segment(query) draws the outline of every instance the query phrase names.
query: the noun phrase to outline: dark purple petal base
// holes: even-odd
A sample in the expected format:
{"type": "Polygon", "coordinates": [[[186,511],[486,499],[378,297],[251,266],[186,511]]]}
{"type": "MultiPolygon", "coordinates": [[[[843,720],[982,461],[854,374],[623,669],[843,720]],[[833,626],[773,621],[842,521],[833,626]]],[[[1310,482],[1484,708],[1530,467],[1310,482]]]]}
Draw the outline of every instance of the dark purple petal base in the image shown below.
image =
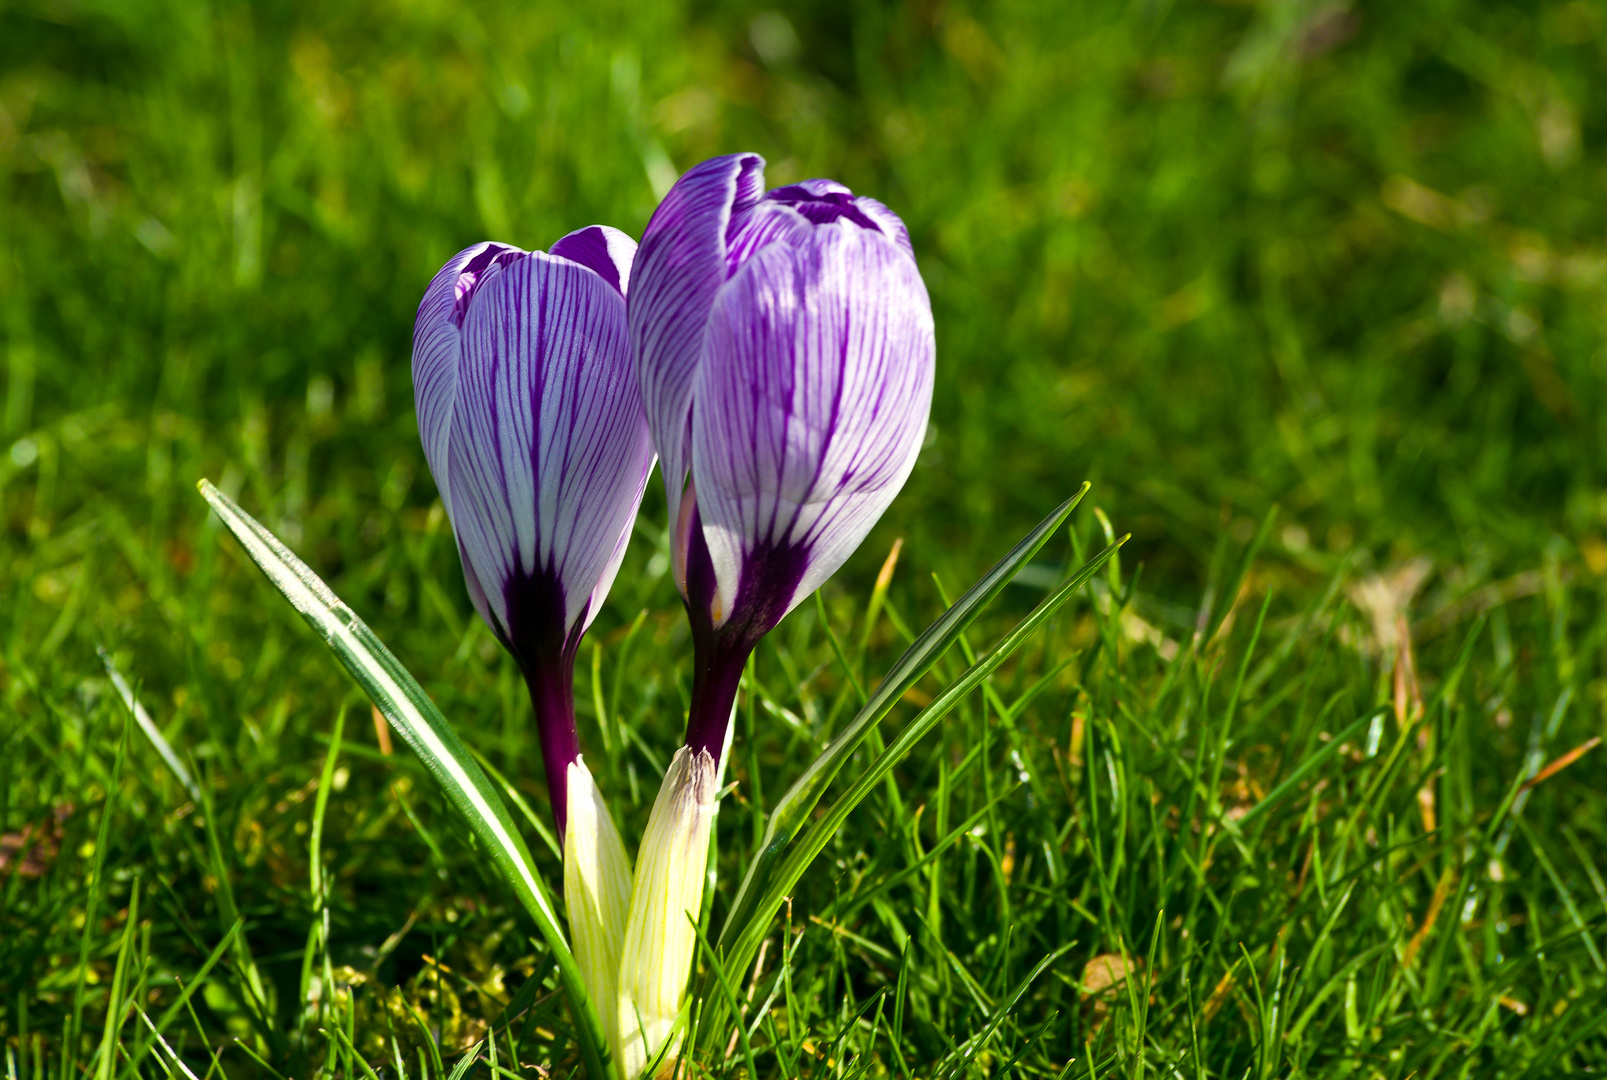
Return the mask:
{"type": "Polygon", "coordinates": [[[694,644],[694,676],[685,744],[695,753],[704,749],[719,761],[743,668],[754,647],[786,614],[809,562],[809,550],[801,545],[779,546],[764,542],[746,557],[741,568],[736,598],[730,615],[719,627],[714,626],[711,608],[717,594],[716,576],[698,513],[694,507],[687,547],[687,606],[694,644]]]}
{"type": "Polygon", "coordinates": [[[585,619],[577,619],[574,631],[565,635],[563,627],[564,598],[555,573],[547,571],[531,576],[520,571],[508,582],[504,592],[512,626],[498,629],[505,645],[518,662],[526,682],[537,725],[551,807],[560,844],[565,836],[567,820],[567,768],[580,754],[573,702],[573,665],[585,619]]]}

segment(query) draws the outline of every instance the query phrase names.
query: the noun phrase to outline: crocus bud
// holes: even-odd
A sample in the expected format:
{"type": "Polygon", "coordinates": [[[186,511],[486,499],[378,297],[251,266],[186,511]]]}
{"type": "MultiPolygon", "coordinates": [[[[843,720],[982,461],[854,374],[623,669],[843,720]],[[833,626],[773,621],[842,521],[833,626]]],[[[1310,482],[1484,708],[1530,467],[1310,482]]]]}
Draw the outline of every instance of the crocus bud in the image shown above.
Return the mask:
{"type": "Polygon", "coordinates": [[[905,483],[920,449],[930,408],[935,356],[931,308],[903,222],[887,208],[830,180],[811,180],[763,193],[763,159],[741,153],[704,162],[680,178],[654,213],[632,270],[628,318],[646,407],[675,520],[674,571],[690,616],[697,656],[687,742],[693,748],[719,753],[742,667],[756,642],[847,559],[905,483]]]}
{"type": "Polygon", "coordinates": [[[427,460],[454,528],[469,594],[478,612],[522,666],[537,719],[553,810],[561,836],[565,830],[567,768],[578,754],[571,695],[574,654],[617,573],[654,457],[628,341],[624,295],[635,245],[620,231],[595,225],[567,235],[544,254],[486,242],[460,252],[435,276],[419,308],[414,335],[413,372],[419,426],[427,460]]]}
{"type": "Polygon", "coordinates": [[[620,1066],[625,1080],[634,1080],[659,1053],[675,1029],[697,944],[696,925],[701,910],[710,833],[717,798],[717,763],[709,752],[683,747],[675,753],[652,810],[637,857],[635,878],[621,954],[618,1025],[620,1066]]]}
{"type": "Polygon", "coordinates": [[[586,988],[596,1007],[611,1047],[618,1047],[617,1010],[620,958],[631,898],[632,872],[622,841],[582,757],[568,764],[568,828],[564,846],[564,893],[574,951],[586,988]]]}

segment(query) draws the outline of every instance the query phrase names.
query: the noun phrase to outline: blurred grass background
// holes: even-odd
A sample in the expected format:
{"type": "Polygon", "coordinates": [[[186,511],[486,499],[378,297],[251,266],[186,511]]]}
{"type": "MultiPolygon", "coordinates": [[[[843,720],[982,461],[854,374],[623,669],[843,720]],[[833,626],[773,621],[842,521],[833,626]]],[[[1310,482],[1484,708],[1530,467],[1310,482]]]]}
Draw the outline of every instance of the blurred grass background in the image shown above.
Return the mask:
{"type": "Polygon", "coordinates": [[[420,287],[449,254],[483,236],[541,248],[579,222],[608,221],[637,234],[677,168],[738,146],[765,154],[772,183],[829,174],[887,201],[909,220],[933,295],[943,349],[933,443],[901,522],[963,549],[1029,523],[1052,497],[1090,475],[1147,557],[1184,581],[1205,557],[1223,505],[1253,519],[1275,501],[1318,556],[1352,549],[1521,569],[1554,533],[1572,545],[1601,534],[1602,290],[1607,281],[1600,83],[1607,29],[1600,5],[1154,3],[1119,5],[812,4],[762,14],[730,6],[8,4],[4,40],[6,435],[40,433],[37,469],[59,477],[18,513],[41,524],[67,519],[98,485],[54,432],[66,416],[119,427],[147,449],[147,496],[130,510],[163,534],[195,516],[194,501],[169,481],[236,464],[257,499],[320,534],[378,504],[389,472],[403,501],[428,502],[408,415],[407,336],[420,287]]]}
{"type": "MultiPolygon", "coordinates": [[[[1481,611],[1490,618],[1469,675],[1468,798],[1492,811],[1513,775],[1601,731],[1601,574],[1607,571],[1607,8],[1597,3],[1144,0],[1076,5],[1013,2],[585,3],[6,1],[0,4],[0,416],[1,832],[13,839],[0,984],[0,1033],[72,1030],[118,946],[84,931],[86,875],[100,857],[130,874],[169,883],[156,937],[205,957],[193,919],[220,901],[176,788],[151,774],[130,791],[112,857],[94,847],[123,720],[94,649],[112,650],[168,733],[216,787],[243,904],[293,993],[305,908],[306,811],[345,683],[206,521],[192,482],[210,475],[303,555],[439,695],[450,716],[513,777],[536,772],[515,675],[474,623],[415,432],[408,365],[413,312],[427,279],[452,252],[485,237],[536,249],[591,221],[639,232],[679,168],[739,148],[766,155],[770,185],[828,175],[889,204],[908,222],[935,307],[940,366],[930,439],[907,491],[827,595],[835,612],[863,593],[895,536],[907,541],[894,599],[910,623],[936,612],[929,570],[964,585],[1085,477],[1142,572],[1114,641],[1176,647],[1244,597],[1215,595],[1270,508],[1279,511],[1245,585],[1251,612],[1270,588],[1288,662],[1347,686],[1352,714],[1394,694],[1393,617],[1407,613],[1430,697],[1481,611]],[[27,876],[16,852],[66,805],[59,861],[27,876]]],[[[674,745],[686,648],[662,561],[662,508],[650,486],[641,539],[596,630],[614,714],[640,717],[644,754],[616,762],[620,789],[656,785],[650,755],[674,745]],[[651,632],[626,656],[614,653],[640,610],[651,632]]],[[[421,865],[465,860],[429,834],[452,826],[422,783],[408,801],[378,772],[356,778],[339,842],[358,874],[341,925],[369,954],[417,910],[421,865]]],[[[1594,896],[1586,851],[1601,852],[1607,817],[1590,758],[1556,780],[1555,812],[1578,833],[1558,877],[1594,896]]],[[[1169,694],[1161,667],[1132,674],[1127,698],[1064,674],[1041,731],[1064,748],[1074,703],[1102,700],[1120,725],[1132,694],[1169,694]]],[[[775,680],[781,709],[830,655],[801,615],[775,680]]],[[[1315,745],[1269,702],[1253,739],[1285,755],[1315,745]]],[[[417,934],[391,946],[386,978],[404,984],[435,948],[417,934]]],[[[1156,913],[1132,891],[1123,909],[1142,951],[1156,913]]],[[[521,953],[517,933],[499,921],[478,962],[521,953]]],[[[1237,1070],[1250,1058],[1246,1034],[1221,1052],[1237,1070]]],[[[219,996],[205,1022],[226,1029],[231,1006],[219,996]]]]}

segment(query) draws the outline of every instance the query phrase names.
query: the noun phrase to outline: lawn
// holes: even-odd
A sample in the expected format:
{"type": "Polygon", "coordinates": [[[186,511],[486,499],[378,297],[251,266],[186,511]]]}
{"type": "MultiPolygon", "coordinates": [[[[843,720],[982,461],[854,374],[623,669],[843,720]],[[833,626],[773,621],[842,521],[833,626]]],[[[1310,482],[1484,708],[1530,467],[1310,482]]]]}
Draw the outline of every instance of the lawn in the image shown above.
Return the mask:
{"type": "MultiPolygon", "coordinates": [[[[676,174],[714,153],[761,152],[772,184],[831,175],[904,216],[934,305],[939,358],[932,422],[914,477],[856,556],[762,644],[744,680],[705,926],[716,936],[777,798],[851,718],[913,637],[1086,479],[1091,491],[1030,565],[877,727],[822,804],[835,805],[880,748],[1111,538],[1132,534],[1119,553],[860,802],[789,896],[752,968],[727,974],[743,1018],[695,1047],[696,1071],[734,1077],[1557,1077],[1607,1068],[1607,797],[1601,749],[1607,682],[1607,10],[1598,3],[1142,0],[1055,6],[1018,0],[637,4],[0,0],[0,1034],[8,1080],[134,1077],[570,1077],[582,1066],[549,948],[439,787],[195,493],[206,476],[289,545],[375,630],[498,775],[545,880],[559,886],[530,711],[516,667],[474,613],[415,425],[409,363],[414,312],[428,279],[453,252],[487,237],[541,249],[576,226],[605,221],[637,236],[676,174]]],[[[692,644],[668,567],[667,509],[655,479],[618,581],[582,648],[575,687],[588,759],[633,848],[685,721],[692,644]]]]}

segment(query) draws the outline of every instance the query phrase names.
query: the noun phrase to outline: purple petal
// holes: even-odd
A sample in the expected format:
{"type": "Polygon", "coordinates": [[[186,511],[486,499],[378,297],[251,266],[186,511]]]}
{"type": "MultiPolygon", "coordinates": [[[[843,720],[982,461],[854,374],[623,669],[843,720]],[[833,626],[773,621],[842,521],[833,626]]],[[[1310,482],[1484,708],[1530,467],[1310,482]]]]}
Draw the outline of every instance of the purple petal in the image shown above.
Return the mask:
{"type": "Polygon", "coordinates": [[[463,325],[463,353],[451,423],[449,465],[454,522],[466,564],[485,602],[480,611],[506,643],[556,638],[570,648],[600,599],[598,584],[616,567],[618,542],[633,520],[653,455],[631,361],[623,298],[598,274],[565,258],[533,253],[511,261],[500,261],[482,276],[463,325]],[[545,612],[527,610],[518,600],[524,593],[550,595],[554,585],[557,593],[545,612]],[[558,625],[521,626],[527,617],[558,625]]]}
{"type": "Polygon", "coordinates": [[[633,259],[637,248],[636,242],[623,232],[608,226],[594,225],[570,233],[552,245],[548,254],[565,258],[591,268],[624,297],[633,259]]]}
{"type": "Polygon", "coordinates": [[[793,205],[771,200],[767,197],[733,219],[732,226],[727,232],[728,241],[725,259],[726,278],[732,276],[759,250],[773,242],[804,243],[816,225],[793,205]]]}
{"type": "Polygon", "coordinates": [[[670,508],[678,507],[690,456],[687,434],[693,379],[699,364],[705,324],[716,293],[726,279],[725,255],[728,231],[744,210],[758,200],[763,188],[763,159],[752,153],[713,158],[691,169],[677,181],[656,210],[643,235],[630,278],[629,332],[637,357],[642,399],[658,450],[670,508]]]}
{"type": "Polygon", "coordinates": [[[836,181],[825,179],[812,179],[767,192],[761,205],[774,202],[789,206],[811,222],[823,224],[846,218],[861,227],[879,231],[893,240],[913,259],[913,249],[906,226],[898,216],[877,200],[862,196],[854,196],[850,190],[836,181]]]}
{"type": "Polygon", "coordinates": [[[766,193],[766,198],[781,201],[825,200],[838,196],[844,196],[851,200],[854,196],[851,189],[837,181],[826,178],[812,178],[774,189],[766,193]]]}
{"type": "Polygon", "coordinates": [[[892,238],[897,245],[913,260],[914,254],[908,230],[903,221],[887,207],[876,199],[865,196],[857,196],[854,200],[855,208],[864,216],[874,222],[882,233],[892,238]]]}
{"type": "Polygon", "coordinates": [[[814,224],[826,224],[841,219],[846,219],[863,228],[880,231],[879,226],[856,207],[854,196],[848,188],[834,181],[817,179],[775,189],[765,195],[765,201],[773,201],[791,206],[814,224]]]}
{"type": "MultiPolygon", "coordinates": [[[[620,568],[635,524],[635,511],[625,523],[617,539],[613,550],[588,598],[588,604],[581,628],[582,632],[590,627],[608,594],[620,568]]],[[[656,455],[649,453],[644,460],[642,471],[635,489],[633,507],[640,504],[656,455]]]]}
{"type": "Polygon", "coordinates": [[[501,254],[520,251],[507,245],[483,242],[459,252],[434,276],[421,302],[416,316],[412,365],[417,419],[427,460],[450,518],[451,510],[447,472],[448,437],[456,391],[463,315],[485,269],[501,254]]]}
{"type": "Polygon", "coordinates": [[[697,372],[692,415],[692,468],[705,540],[718,584],[712,613],[716,627],[753,603],[778,609],[775,621],[834,572],[861,541],[906,480],[920,448],[929,413],[934,367],[934,338],[929,299],[915,264],[896,241],[844,219],[815,228],[803,244],[769,244],[752,257],[718,294],[708,322],[705,360],[697,372]],[[758,561],[790,563],[800,551],[805,564],[795,581],[778,584],[785,596],[765,597],[745,578],[762,576],[758,561]]]}

